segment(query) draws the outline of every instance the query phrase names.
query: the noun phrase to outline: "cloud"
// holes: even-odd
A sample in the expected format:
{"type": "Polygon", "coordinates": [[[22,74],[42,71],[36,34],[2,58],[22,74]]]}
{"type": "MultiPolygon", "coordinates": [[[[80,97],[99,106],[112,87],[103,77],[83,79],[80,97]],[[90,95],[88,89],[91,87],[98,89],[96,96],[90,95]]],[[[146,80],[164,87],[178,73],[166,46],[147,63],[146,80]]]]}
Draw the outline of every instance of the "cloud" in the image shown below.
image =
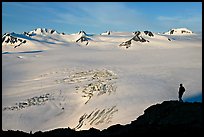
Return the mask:
{"type": "Polygon", "coordinates": [[[137,9],[132,9],[123,3],[117,2],[119,3],[106,3],[102,2],[98,3],[99,2],[95,2],[91,3],[68,3],[67,8],[64,12],[65,13],[58,12],[60,13],[56,14],[58,18],[54,21],[60,23],[71,24],[87,26],[99,27],[116,29],[135,28],[140,26],[144,26],[144,24],[147,24],[145,20],[141,18],[143,17],[142,16],[141,12],[137,11],[137,9]]]}
{"type": "Polygon", "coordinates": [[[149,11],[149,9],[143,9],[141,5],[137,3],[115,2],[3,2],[2,7],[2,13],[4,20],[8,18],[12,19],[14,22],[22,24],[30,24],[30,26],[48,26],[63,29],[61,30],[74,31],[79,29],[83,29],[89,31],[99,32],[108,30],[117,31],[135,31],[137,30],[164,31],[173,27],[181,26],[182,27],[189,27],[197,30],[202,28],[202,15],[199,11],[192,9],[188,9],[185,13],[174,10],[170,14],[163,12],[158,13],[157,10],[153,11],[149,11]],[[27,20],[18,20],[22,16],[27,20]],[[162,14],[164,16],[158,16],[162,14]],[[191,10],[191,12],[187,11],[191,10]]]}
{"type": "Polygon", "coordinates": [[[83,29],[88,28],[95,30],[99,30],[99,29],[104,31],[109,29],[118,31],[127,31],[129,30],[134,31],[139,28],[140,29],[146,29],[149,24],[147,20],[144,16],[141,11],[137,10],[136,8],[132,9],[126,3],[118,2],[61,2],[63,3],[53,2],[48,3],[42,2],[38,3],[34,2],[22,2],[14,3],[16,2],[8,4],[8,3],[4,4],[13,7],[17,7],[19,13],[25,11],[24,16],[28,20],[32,22],[37,24],[49,22],[49,23],[65,25],[78,27],[83,29]]]}

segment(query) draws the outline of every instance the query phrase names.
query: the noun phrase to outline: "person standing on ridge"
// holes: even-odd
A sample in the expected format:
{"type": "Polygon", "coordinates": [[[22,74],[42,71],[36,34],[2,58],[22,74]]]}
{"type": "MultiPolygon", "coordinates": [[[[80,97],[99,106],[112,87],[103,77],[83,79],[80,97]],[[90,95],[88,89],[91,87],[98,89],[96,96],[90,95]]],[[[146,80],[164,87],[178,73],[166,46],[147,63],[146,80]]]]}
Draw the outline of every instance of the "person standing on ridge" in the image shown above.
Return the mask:
{"type": "Polygon", "coordinates": [[[179,89],[178,95],[179,93],[179,102],[183,102],[182,98],[183,94],[185,91],[185,89],[181,83],[179,89]]]}

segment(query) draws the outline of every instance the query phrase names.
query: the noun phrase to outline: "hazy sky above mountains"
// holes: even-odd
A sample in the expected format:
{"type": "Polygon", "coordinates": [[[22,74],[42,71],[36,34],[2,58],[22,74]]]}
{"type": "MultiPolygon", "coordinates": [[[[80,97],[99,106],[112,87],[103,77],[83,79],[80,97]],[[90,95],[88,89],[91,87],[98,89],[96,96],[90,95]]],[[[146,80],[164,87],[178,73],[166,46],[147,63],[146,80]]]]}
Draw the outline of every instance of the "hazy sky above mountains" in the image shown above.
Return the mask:
{"type": "Polygon", "coordinates": [[[83,29],[85,32],[98,34],[107,31],[105,30],[118,31],[125,31],[148,30],[156,32],[163,32],[167,31],[172,28],[185,27],[195,32],[202,32],[202,2],[2,2],[2,33],[8,32],[12,32],[21,33],[25,31],[30,31],[36,28],[50,28],[55,29],[60,32],[71,33],[75,33],[83,29]]]}

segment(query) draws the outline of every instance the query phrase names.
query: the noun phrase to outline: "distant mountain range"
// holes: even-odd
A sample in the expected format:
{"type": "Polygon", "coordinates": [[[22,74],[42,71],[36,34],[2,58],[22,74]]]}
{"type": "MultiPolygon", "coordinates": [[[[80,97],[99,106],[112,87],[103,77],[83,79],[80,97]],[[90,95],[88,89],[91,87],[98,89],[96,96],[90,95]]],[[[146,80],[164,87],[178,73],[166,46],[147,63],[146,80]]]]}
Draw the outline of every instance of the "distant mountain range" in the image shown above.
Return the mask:
{"type": "Polygon", "coordinates": [[[32,42],[39,42],[43,43],[52,44],[73,43],[77,43],[80,45],[84,45],[88,46],[93,44],[90,43],[96,42],[94,43],[100,42],[104,42],[103,37],[110,38],[112,39],[107,39],[105,42],[115,42],[120,44],[116,44],[116,46],[128,48],[132,46],[134,42],[145,43],[151,42],[151,40],[155,38],[156,40],[159,36],[160,38],[166,41],[171,41],[171,39],[167,36],[170,35],[177,35],[181,36],[186,35],[194,35],[194,33],[188,29],[184,28],[172,29],[162,34],[157,34],[150,31],[142,31],[144,32],[139,31],[135,31],[131,33],[128,33],[107,31],[98,35],[90,35],[86,33],[86,32],[82,30],[77,33],[73,34],[70,34],[60,33],[54,29],[38,28],[28,32],[24,32],[21,34],[13,33],[15,32],[9,33],[5,33],[2,37],[2,46],[4,47],[8,47],[9,46],[15,49],[21,47],[25,47],[25,44],[28,49],[32,44],[33,46],[32,42]],[[124,38],[122,37],[127,37],[127,41],[122,41],[117,38],[124,38]],[[116,40],[111,40],[114,39],[116,40]]]}

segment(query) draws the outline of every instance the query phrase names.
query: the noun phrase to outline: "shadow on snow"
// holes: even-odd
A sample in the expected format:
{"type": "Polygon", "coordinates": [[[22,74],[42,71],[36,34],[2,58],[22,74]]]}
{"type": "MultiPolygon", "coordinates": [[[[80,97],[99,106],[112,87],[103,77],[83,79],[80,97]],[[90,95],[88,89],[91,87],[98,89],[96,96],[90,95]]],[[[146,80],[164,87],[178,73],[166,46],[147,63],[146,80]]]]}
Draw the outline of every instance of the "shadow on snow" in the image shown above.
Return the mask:
{"type": "Polygon", "coordinates": [[[26,53],[35,53],[44,52],[41,50],[37,50],[33,51],[29,51],[17,52],[4,52],[1,54],[13,54],[26,53]]]}

